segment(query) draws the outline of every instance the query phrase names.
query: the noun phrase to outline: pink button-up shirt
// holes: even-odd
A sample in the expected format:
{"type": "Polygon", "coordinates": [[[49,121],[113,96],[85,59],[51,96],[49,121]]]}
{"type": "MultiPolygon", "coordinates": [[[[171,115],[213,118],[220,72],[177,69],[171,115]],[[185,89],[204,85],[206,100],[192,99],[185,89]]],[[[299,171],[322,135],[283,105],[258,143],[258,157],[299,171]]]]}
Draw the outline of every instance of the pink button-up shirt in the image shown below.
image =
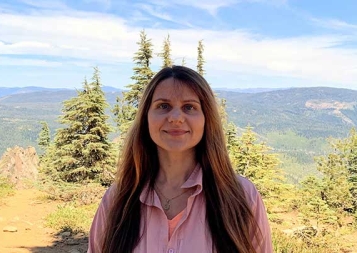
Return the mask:
{"type": "MultiPolygon", "coordinates": [[[[188,199],[187,208],[185,209],[181,219],[178,223],[170,239],[169,234],[168,220],[162,208],[159,198],[155,192],[148,194],[148,188],[144,189],[140,197],[143,209],[146,214],[146,219],[141,219],[144,224],[140,225],[143,236],[138,245],[134,250],[134,253],[212,253],[212,240],[206,222],[205,217],[206,213],[204,195],[202,188],[202,170],[198,165],[191,175],[181,188],[187,188],[196,187],[195,191],[188,199]],[[146,230],[142,231],[145,226],[146,230]]],[[[253,184],[247,179],[239,176],[239,180],[245,190],[248,202],[251,207],[254,216],[258,224],[262,234],[262,239],[258,242],[252,234],[252,241],[257,253],[269,253],[273,252],[272,247],[270,229],[265,208],[260,195],[253,184]]],[[[115,188],[114,185],[108,189],[103,198],[95,216],[90,231],[88,253],[101,253],[101,237],[104,232],[104,225],[106,221],[110,204],[112,200],[115,188]]]]}

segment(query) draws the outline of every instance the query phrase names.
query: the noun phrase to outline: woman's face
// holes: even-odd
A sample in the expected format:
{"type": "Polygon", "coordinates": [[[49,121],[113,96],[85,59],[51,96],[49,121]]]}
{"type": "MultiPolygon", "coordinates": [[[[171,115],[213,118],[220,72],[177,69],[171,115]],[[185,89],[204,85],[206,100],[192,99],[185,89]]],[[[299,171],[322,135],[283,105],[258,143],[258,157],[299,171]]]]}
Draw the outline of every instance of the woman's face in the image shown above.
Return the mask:
{"type": "Polygon", "coordinates": [[[176,153],[181,152],[194,151],[194,147],[199,143],[202,138],[204,131],[205,118],[201,106],[200,100],[194,91],[184,84],[177,84],[173,78],[168,78],[170,79],[163,80],[156,88],[153,95],[151,104],[148,113],[148,120],[149,132],[152,139],[157,146],[159,150],[176,153]]]}

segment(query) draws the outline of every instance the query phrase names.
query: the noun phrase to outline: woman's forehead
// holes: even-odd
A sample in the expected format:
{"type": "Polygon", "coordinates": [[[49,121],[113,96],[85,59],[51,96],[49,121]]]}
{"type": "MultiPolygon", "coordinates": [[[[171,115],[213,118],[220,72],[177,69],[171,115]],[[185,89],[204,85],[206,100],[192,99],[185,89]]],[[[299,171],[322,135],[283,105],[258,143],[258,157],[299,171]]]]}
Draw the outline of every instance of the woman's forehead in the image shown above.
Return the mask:
{"type": "Polygon", "coordinates": [[[180,97],[193,97],[198,98],[197,94],[195,92],[192,88],[192,85],[173,78],[169,78],[160,82],[157,86],[154,91],[153,98],[160,96],[171,97],[169,98],[180,97]]]}

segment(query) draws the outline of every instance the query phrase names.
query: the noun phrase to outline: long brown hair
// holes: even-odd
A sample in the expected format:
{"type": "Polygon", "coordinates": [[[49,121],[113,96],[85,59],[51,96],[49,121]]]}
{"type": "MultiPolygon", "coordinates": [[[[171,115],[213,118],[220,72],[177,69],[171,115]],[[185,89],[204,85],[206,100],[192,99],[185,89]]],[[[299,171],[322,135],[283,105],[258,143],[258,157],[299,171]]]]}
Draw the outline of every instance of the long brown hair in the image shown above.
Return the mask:
{"type": "Polygon", "coordinates": [[[139,198],[144,186],[148,184],[152,191],[158,171],[159,161],[155,143],[151,140],[148,128],[148,121],[147,117],[154,91],[160,82],[168,78],[173,78],[180,82],[174,82],[180,85],[186,85],[196,93],[200,100],[205,119],[204,135],[196,148],[196,160],[201,164],[203,173],[203,190],[206,201],[206,221],[212,237],[212,252],[227,253],[251,253],[255,251],[252,245],[251,236],[259,231],[257,224],[248,205],[244,191],[235,174],[230,162],[225,142],[224,134],[218,109],[214,94],[206,80],[196,72],[186,67],[180,66],[166,67],[158,72],[147,86],[142,96],[136,117],[130,130],[127,135],[125,144],[118,167],[116,182],[117,189],[112,206],[109,213],[102,245],[103,253],[126,252],[132,252],[140,241],[141,205],[139,198]]]}

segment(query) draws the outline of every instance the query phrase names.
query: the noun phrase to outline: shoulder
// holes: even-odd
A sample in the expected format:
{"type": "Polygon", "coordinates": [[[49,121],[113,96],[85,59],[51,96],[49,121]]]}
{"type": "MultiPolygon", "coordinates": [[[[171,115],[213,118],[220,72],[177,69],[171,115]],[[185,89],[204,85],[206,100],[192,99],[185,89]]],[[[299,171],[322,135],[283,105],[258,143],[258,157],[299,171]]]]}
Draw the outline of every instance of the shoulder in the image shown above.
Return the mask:
{"type": "Polygon", "coordinates": [[[257,201],[257,199],[260,199],[260,194],[257,189],[255,185],[248,179],[240,175],[237,175],[238,182],[239,182],[243,189],[245,193],[247,200],[248,201],[250,205],[255,205],[257,201]]]}
{"type": "Polygon", "coordinates": [[[115,197],[116,193],[118,189],[118,185],[117,187],[116,183],[113,183],[106,191],[103,196],[99,207],[101,209],[108,210],[111,204],[112,204],[115,197]]]}
{"type": "Polygon", "coordinates": [[[113,185],[108,188],[103,196],[99,206],[93,220],[90,231],[88,246],[88,253],[94,253],[101,252],[101,248],[103,240],[103,235],[105,234],[105,230],[106,224],[108,217],[108,213],[113,202],[114,197],[117,190],[117,187],[115,183],[113,185]]]}
{"type": "Polygon", "coordinates": [[[259,192],[255,186],[250,180],[246,178],[241,176],[237,176],[237,178],[242,187],[245,192],[246,197],[248,204],[250,207],[258,228],[259,228],[258,233],[255,229],[251,236],[253,245],[257,253],[271,253],[273,252],[271,236],[270,227],[265,207],[262,199],[259,192]],[[257,237],[257,234],[261,235],[257,237]]]}

